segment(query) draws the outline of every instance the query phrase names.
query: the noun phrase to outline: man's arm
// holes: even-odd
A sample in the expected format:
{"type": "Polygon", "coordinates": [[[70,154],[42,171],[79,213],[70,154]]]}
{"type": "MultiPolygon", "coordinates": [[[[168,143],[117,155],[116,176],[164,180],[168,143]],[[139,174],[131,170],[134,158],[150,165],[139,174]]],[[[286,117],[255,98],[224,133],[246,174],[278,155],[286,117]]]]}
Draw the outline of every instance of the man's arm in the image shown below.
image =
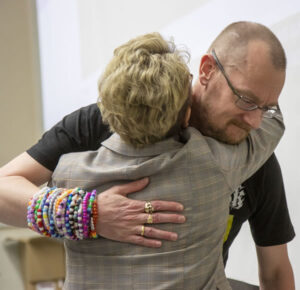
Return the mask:
{"type": "Polygon", "coordinates": [[[264,247],[256,246],[259,268],[260,290],[294,290],[295,288],[294,277],[292,268],[288,257],[287,244],[281,245],[264,247]]]}
{"type": "Polygon", "coordinates": [[[26,218],[27,208],[27,203],[32,195],[39,190],[38,186],[42,185],[50,179],[52,172],[40,164],[25,152],[15,158],[7,164],[0,168],[0,222],[14,226],[25,227],[27,226],[26,218]]]}
{"type": "Polygon", "coordinates": [[[246,188],[253,188],[246,193],[251,195],[252,204],[256,206],[251,209],[252,213],[249,222],[254,240],[256,244],[257,253],[259,268],[259,276],[262,289],[268,290],[271,289],[287,289],[285,290],[295,289],[293,271],[289,260],[287,248],[287,243],[293,239],[295,235],[292,223],[289,216],[282,174],[278,161],[274,153],[260,170],[245,183],[246,188]]]}
{"type": "MultiPolygon", "coordinates": [[[[145,201],[130,200],[126,196],[127,194],[141,190],[149,183],[147,178],[142,180],[119,186],[115,186],[98,196],[99,215],[97,225],[99,234],[105,238],[152,247],[159,247],[162,242],[156,239],[176,240],[177,236],[175,233],[163,231],[149,227],[144,237],[139,236],[141,230],[141,226],[147,221],[147,216],[144,212],[144,207],[145,201]]],[[[25,152],[14,159],[0,169],[0,222],[16,226],[27,227],[26,217],[28,200],[32,196],[40,189],[37,187],[48,181],[52,177],[52,172],[33,159],[30,155],[25,152]]],[[[158,201],[153,201],[152,203],[155,210],[160,212],[153,213],[153,223],[181,223],[185,221],[184,217],[178,214],[164,213],[163,211],[179,212],[183,210],[182,205],[176,202],[158,201]]]]}
{"type": "Polygon", "coordinates": [[[52,171],[48,169],[42,165],[33,158],[26,152],[24,152],[18,156],[2,167],[0,169],[0,177],[15,176],[21,176],[26,179],[30,182],[34,184],[36,187],[48,182],[52,175],[52,171]]]}

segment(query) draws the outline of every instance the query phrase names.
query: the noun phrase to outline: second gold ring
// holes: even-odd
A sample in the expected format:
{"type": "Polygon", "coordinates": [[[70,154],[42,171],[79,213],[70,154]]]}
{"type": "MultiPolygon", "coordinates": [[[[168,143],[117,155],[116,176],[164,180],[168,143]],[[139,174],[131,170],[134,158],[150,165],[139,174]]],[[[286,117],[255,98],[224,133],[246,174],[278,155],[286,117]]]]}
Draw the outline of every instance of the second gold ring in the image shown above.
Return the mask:
{"type": "Polygon", "coordinates": [[[149,214],[147,218],[147,224],[152,224],[153,223],[153,219],[152,214],[149,214]]]}

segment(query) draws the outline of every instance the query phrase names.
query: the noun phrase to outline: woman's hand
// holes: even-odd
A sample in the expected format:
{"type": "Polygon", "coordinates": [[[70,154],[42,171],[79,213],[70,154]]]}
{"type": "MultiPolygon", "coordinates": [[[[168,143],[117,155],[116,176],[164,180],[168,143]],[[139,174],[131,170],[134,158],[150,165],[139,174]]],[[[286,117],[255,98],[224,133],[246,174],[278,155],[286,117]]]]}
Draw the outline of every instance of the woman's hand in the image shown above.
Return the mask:
{"type": "MultiPolygon", "coordinates": [[[[143,179],[126,184],[115,186],[103,192],[97,196],[98,206],[98,218],[96,230],[99,235],[108,239],[140,245],[148,247],[160,247],[162,243],[161,240],[177,241],[177,233],[165,231],[151,227],[144,226],[147,222],[149,214],[145,212],[145,205],[146,201],[134,200],[127,198],[128,194],[142,190],[149,182],[148,178],[143,179]]],[[[155,200],[150,202],[153,208],[152,221],[153,224],[162,223],[184,223],[186,218],[182,215],[177,213],[164,213],[164,211],[173,212],[181,212],[183,209],[183,205],[176,202],[155,200]]]]}

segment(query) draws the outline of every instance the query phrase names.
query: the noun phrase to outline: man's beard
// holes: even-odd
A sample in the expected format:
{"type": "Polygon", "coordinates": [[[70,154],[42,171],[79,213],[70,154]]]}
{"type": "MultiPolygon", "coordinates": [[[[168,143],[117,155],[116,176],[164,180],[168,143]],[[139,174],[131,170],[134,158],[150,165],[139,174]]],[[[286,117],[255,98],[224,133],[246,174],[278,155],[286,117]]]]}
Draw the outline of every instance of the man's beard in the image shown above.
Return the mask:
{"type": "Polygon", "coordinates": [[[198,107],[197,109],[193,108],[192,112],[191,125],[200,131],[203,135],[211,137],[219,141],[227,144],[234,145],[241,143],[249,134],[251,127],[247,126],[246,124],[235,119],[232,119],[227,122],[227,124],[222,124],[219,127],[218,124],[214,123],[213,116],[207,109],[198,107]],[[239,134],[239,136],[234,135],[227,132],[227,128],[232,127],[230,126],[234,126],[242,130],[242,134],[239,134]]]}
{"type": "Polygon", "coordinates": [[[251,130],[251,127],[250,127],[244,123],[239,121],[235,119],[233,119],[228,122],[227,127],[229,126],[233,126],[238,127],[244,133],[239,135],[241,136],[234,138],[234,136],[230,136],[229,134],[224,134],[224,138],[225,140],[221,142],[223,142],[233,145],[239,144],[244,140],[246,139],[249,134],[251,130]]]}

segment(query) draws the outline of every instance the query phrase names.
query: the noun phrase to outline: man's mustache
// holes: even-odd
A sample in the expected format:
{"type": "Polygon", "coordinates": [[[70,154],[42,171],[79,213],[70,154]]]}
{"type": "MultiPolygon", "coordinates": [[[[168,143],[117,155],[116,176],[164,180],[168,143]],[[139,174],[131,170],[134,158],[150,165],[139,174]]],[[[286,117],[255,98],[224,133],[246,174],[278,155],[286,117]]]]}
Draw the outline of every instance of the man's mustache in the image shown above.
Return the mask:
{"type": "Polygon", "coordinates": [[[230,123],[242,129],[248,133],[250,132],[252,128],[250,128],[252,127],[248,125],[243,122],[241,122],[237,120],[232,120],[230,123]]]}

